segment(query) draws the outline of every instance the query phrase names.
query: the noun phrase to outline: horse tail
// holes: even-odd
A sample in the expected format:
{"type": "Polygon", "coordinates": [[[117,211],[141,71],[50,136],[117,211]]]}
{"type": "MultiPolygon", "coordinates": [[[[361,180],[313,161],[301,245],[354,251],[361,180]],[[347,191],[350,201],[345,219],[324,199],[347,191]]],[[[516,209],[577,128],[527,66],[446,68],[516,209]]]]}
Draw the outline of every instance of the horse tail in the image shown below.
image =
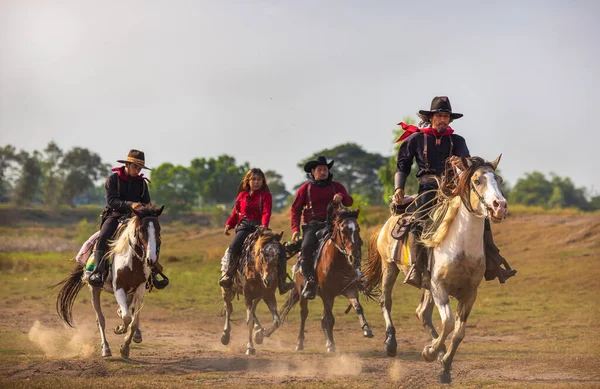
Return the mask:
{"type": "Polygon", "coordinates": [[[53,286],[54,287],[62,285],[57,297],[56,304],[56,309],[59,316],[67,325],[73,328],[72,308],[75,301],[75,299],[79,292],[85,284],[82,280],[84,268],[78,265],[71,271],[70,275],[59,283],[53,286]]]}
{"type": "Polygon", "coordinates": [[[380,232],[381,234],[382,227],[370,236],[368,244],[368,256],[364,267],[362,280],[364,289],[374,294],[380,289],[383,275],[382,266],[382,259],[377,247],[377,243],[380,232]]]}
{"type": "Polygon", "coordinates": [[[281,316],[281,323],[285,322],[289,313],[290,313],[294,306],[299,302],[300,298],[300,294],[296,287],[290,291],[287,301],[285,303],[282,308],[280,318],[281,316]]]}

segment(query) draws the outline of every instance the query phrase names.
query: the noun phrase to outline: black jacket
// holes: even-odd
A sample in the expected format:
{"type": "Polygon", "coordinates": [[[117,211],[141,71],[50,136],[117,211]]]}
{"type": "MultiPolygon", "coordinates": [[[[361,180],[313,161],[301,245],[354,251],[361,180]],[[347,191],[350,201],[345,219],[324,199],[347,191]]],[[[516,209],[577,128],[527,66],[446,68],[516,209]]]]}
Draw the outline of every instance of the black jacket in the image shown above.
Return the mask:
{"type": "Polygon", "coordinates": [[[138,202],[144,204],[150,203],[150,196],[148,191],[148,187],[144,179],[139,179],[131,181],[127,181],[119,177],[116,172],[107,178],[105,185],[107,208],[110,208],[112,212],[112,216],[116,216],[115,213],[123,215],[131,212],[131,204],[134,202],[138,202]]]}

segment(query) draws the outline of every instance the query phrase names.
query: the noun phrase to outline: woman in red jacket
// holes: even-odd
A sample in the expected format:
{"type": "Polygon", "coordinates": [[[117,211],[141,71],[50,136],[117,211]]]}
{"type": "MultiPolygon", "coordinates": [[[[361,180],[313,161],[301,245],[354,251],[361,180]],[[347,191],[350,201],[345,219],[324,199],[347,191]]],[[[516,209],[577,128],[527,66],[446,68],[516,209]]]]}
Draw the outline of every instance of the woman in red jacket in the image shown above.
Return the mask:
{"type": "MultiPolygon", "coordinates": [[[[248,235],[255,231],[258,226],[268,228],[272,210],[272,196],[269,190],[265,176],[261,169],[253,168],[248,171],[238,187],[238,194],[233,211],[226,223],[224,234],[230,236],[230,230],[235,229],[235,235],[225,255],[226,272],[218,282],[223,288],[230,288],[239,263],[244,241],[248,235]]],[[[279,290],[282,295],[293,287],[293,283],[286,283],[286,257],[285,249],[282,245],[281,250],[280,266],[278,270],[279,278],[279,290]]]]}

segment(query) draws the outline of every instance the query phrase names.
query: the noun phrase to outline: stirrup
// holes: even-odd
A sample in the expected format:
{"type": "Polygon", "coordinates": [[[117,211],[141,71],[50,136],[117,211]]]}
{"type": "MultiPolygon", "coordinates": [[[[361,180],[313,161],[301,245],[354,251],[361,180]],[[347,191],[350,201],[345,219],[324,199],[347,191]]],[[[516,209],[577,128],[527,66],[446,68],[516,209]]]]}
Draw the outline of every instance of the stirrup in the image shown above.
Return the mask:
{"type": "Polygon", "coordinates": [[[88,284],[89,284],[94,287],[103,287],[104,283],[104,278],[101,273],[93,273],[89,276],[88,280],[88,284]]]}
{"type": "Polygon", "coordinates": [[[228,276],[228,275],[226,272],[219,280],[219,285],[224,288],[227,289],[231,288],[233,285],[233,281],[232,277],[228,276]]]}
{"type": "Polygon", "coordinates": [[[152,272],[152,282],[154,287],[159,290],[164,289],[169,283],[169,279],[162,272],[153,269],[152,272]],[[161,281],[158,277],[159,274],[162,278],[162,280],[161,281]]]}

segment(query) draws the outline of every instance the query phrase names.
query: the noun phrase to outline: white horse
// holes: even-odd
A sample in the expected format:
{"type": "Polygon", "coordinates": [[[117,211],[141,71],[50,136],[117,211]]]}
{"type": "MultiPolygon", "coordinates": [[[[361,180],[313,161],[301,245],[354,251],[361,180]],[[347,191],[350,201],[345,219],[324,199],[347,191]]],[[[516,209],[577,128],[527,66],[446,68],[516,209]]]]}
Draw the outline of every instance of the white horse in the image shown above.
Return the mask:
{"type": "MultiPolygon", "coordinates": [[[[432,362],[441,353],[442,371],[440,375],[440,383],[451,383],[451,364],[457,349],[465,334],[465,324],[477,296],[477,289],[483,278],[486,267],[483,240],[485,217],[496,223],[503,220],[507,211],[507,203],[499,188],[500,180],[495,171],[500,160],[500,155],[494,162],[486,162],[479,157],[466,158],[452,157],[448,160],[445,178],[441,183],[436,197],[437,203],[431,213],[433,220],[423,233],[422,242],[430,249],[431,290],[426,290],[416,312],[423,325],[431,331],[433,341],[423,349],[422,356],[425,361],[432,362]],[[441,334],[437,334],[432,322],[433,301],[437,307],[441,317],[441,334]],[[450,295],[458,300],[456,317],[454,319],[449,300],[450,295]],[[445,339],[454,330],[449,351],[445,350],[445,339]]],[[[369,239],[369,253],[364,275],[365,283],[370,287],[380,287],[382,293],[381,304],[386,326],[385,350],[389,356],[395,356],[397,346],[394,326],[391,318],[392,290],[400,269],[406,274],[410,266],[408,258],[409,251],[393,238],[391,233],[400,216],[392,215],[383,227],[369,239]]]]}
{"type": "MultiPolygon", "coordinates": [[[[120,346],[120,353],[123,358],[129,358],[131,340],[138,343],[142,341],[141,333],[139,329],[139,318],[147,283],[151,274],[150,264],[157,263],[160,243],[160,225],[158,219],[164,207],[157,209],[150,207],[139,210],[134,210],[134,216],[117,232],[118,236],[111,244],[107,257],[112,257],[112,264],[103,288],[90,286],[93,304],[101,337],[102,357],[108,357],[112,355],[105,333],[105,320],[101,307],[100,296],[102,291],[113,293],[119,306],[118,313],[124,324],[116,326],[115,334],[126,334],[125,343],[120,346]]],[[[84,268],[79,263],[69,276],[61,282],[62,286],[57,298],[56,306],[58,314],[65,323],[73,328],[72,307],[78,293],[86,283],[84,268]]]]}

